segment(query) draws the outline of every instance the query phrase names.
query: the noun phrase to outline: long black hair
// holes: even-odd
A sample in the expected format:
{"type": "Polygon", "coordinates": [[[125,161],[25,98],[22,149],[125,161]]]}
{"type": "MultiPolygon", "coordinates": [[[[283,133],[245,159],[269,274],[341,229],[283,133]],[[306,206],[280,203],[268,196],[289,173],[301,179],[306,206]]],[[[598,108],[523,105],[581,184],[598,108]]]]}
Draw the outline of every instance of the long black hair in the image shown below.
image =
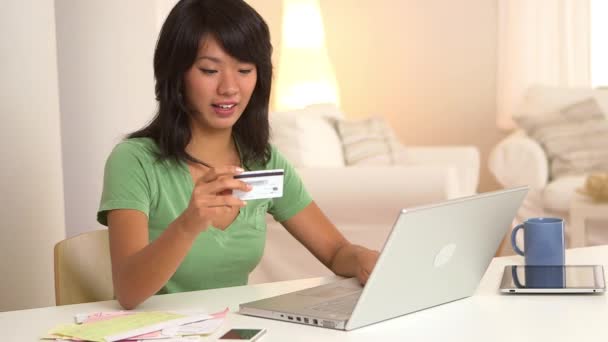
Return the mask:
{"type": "Polygon", "coordinates": [[[242,0],[181,0],[173,8],[162,26],[154,54],[155,93],[158,104],[158,111],[152,121],[145,127],[129,135],[128,138],[147,137],[153,139],[159,147],[160,158],[180,161],[191,160],[185,149],[191,138],[191,130],[189,120],[190,112],[184,98],[184,75],[194,64],[202,37],[214,37],[228,54],[240,61],[255,64],[257,71],[257,81],[249,102],[242,115],[233,127],[233,136],[239,146],[243,165],[248,166],[254,163],[266,163],[270,157],[268,111],[272,74],[272,65],[271,60],[272,48],[268,26],[260,15],[251,7],[242,0]]]}

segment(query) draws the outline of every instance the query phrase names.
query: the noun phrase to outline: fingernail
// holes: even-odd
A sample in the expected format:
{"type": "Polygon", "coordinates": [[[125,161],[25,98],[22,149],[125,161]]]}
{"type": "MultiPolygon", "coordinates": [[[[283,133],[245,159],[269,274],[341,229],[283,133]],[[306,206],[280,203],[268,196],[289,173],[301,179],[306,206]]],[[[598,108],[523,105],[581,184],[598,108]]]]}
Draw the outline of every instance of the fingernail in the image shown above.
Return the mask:
{"type": "Polygon", "coordinates": [[[237,172],[244,172],[244,169],[240,167],[237,167],[235,168],[237,172]]]}
{"type": "Polygon", "coordinates": [[[247,204],[247,202],[246,201],[242,201],[242,206],[246,206],[247,204]]]}

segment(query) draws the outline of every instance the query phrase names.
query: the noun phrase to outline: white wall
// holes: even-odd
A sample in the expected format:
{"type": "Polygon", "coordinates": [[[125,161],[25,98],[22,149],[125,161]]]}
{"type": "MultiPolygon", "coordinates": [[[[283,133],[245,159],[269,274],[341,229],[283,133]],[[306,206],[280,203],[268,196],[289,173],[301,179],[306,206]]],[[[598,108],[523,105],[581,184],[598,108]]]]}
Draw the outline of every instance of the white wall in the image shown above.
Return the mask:
{"type": "Polygon", "coordinates": [[[53,264],[53,245],[64,238],[64,214],[60,136],[60,121],[58,91],[54,4],[52,0],[4,0],[1,5],[0,18],[0,45],[2,49],[0,67],[0,152],[1,167],[0,172],[0,254],[0,311],[54,305],[53,264]]]}
{"type": "Polygon", "coordinates": [[[103,182],[103,168],[107,157],[114,145],[122,139],[124,135],[141,127],[152,118],[156,108],[152,62],[158,23],[156,2],[148,0],[120,0],[88,1],[56,0],[58,62],[62,127],[62,143],[64,174],[66,228],[68,237],[100,227],[95,220],[103,182]]]}
{"type": "Polygon", "coordinates": [[[3,280],[0,284],[0,311],[54,305],[53,262],[53,245],[62,239],[99,227],[95,217],[100,197],[105,159],[115,144],[126,134],[142,126],[151,119],[156,109],[152,61],[159,25],[175,0],[118,0],[96,1],[46,0],[10,0],[3,2],[0,14],[0,43],[3,48],[0,66],[0,100],[2,157],[0,211],[0,263],[3,280]]]}

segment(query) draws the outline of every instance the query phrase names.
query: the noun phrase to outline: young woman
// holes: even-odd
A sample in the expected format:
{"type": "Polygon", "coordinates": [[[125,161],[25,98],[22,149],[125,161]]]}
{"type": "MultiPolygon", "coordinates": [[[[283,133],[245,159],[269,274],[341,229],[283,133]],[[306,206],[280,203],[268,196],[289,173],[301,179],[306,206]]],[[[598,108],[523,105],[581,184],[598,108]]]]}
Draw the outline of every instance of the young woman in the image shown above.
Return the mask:
{"type": "Polygon", "coordinates": [[[268,27],[259,14],[242,0],[182,0],[173,9],[163,25],[154,55],[155,91],[159,107],[157,115],[149,125],[134,133],[114,148],[106,163],[103,192],[97,220],[109,228],[114,288],[116,297],[123,307],[132,309],[154,294],[244,285],[263,254],[266,231],[265,217],[268,212],[325,265],[338,275],[355,276],[364,284],[377,261],[378,252],[349,243],[314,203],[291,165],[269,142],[268,106],[272,79],[271,47],[268,27]],[[244,201],[232,196],[232,190],[250,191],[249,185],[232,177],[243,170],[284,169],[284,194],[282,198],[244,201]]]}

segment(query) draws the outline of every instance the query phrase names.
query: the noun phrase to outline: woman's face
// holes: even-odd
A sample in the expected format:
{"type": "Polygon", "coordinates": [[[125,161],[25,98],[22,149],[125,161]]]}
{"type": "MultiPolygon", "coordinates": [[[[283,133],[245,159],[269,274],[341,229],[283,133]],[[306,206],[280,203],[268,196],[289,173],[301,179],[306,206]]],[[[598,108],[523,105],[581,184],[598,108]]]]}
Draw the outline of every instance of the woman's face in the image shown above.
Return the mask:
{"type": "Polygon", "coordinates": [[[208,36],[201,41],[195,62],[185,75],[185,94],[189,108],[194,112],[193,121],[204,129],[215,130],[230,129],[240,117],[248,104],[256,84],[257,78],[257,70],[254,64],[240,61],[227,54],[215,38],[208,36]]]}

